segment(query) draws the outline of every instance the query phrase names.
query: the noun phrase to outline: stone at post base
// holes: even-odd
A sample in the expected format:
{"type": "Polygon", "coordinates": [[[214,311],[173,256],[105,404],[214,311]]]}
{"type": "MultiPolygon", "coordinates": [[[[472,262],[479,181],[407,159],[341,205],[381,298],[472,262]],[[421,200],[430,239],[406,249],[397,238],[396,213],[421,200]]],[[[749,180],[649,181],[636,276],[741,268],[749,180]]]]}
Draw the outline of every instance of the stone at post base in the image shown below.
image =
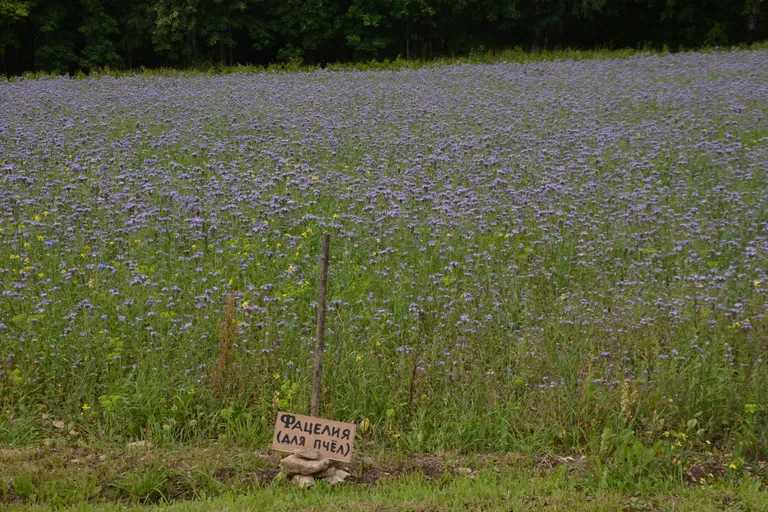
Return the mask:
{"type": "Polygon", "coordinates": [[[313,475],[317,478],[327,478],[333,475],[337,470],[335,467],[331,466],[325,470],[319,473],[313,475]]]}
{"type": "Polygon", "coordinates": [[[319,451],[316,449],[304,449],[293,454],[302,459],[309,460],[318,460],[322,458],[319,451]]]}
{"type": "Polygon", "coordinates": [[[316,460],[307,460],[295,455],[290,455],[282,460],[280,464],[284,472],[289,475],[312,475],[326,470],[331,464],[331,460],[323,458],[316,460]]]}
{"type": "Polygon", "coordinates": [[[341,469],[336,469],[333,474],[325,479],[326,482],[331,485],[335,485],[343,482],[351,474],[341,469]]]}
{"type": "Polygon", "coordinates": [[[292,485],[302,489],[306,488],[312,485],[314,485],[315,481],[314,477],[310,475],[303,475],[297,474],[292,477],[291,481],[292,485]]]}

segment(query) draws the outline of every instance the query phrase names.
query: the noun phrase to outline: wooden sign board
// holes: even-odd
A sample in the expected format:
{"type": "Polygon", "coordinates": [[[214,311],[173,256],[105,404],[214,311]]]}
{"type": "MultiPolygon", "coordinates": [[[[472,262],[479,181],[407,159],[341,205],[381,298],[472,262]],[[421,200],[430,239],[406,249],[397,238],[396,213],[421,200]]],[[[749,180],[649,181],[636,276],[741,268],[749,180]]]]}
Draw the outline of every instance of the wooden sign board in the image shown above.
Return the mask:
{"type": "Polygon", "coordinates": [[[314,449],[318,450],[321,456],[329,459],[346,462],[351,461],[356,429],[356,425],[352,423],[346,423],[283,412],[278,412],[272,446],[274,450],[293,453],[301,451],[314,449]]]}

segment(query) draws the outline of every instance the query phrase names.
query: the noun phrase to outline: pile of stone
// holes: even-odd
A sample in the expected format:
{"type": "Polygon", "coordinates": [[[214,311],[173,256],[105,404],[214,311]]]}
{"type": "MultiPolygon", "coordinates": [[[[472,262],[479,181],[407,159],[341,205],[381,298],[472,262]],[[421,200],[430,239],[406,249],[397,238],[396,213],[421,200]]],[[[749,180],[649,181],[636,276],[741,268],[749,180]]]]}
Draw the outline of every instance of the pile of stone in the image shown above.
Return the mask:
{"type": "Polygon", "coordinates": [[[314,449],[307,449],[288,456],[281,461],[281,467],[284,474],[291,479],[292,484],[300,488],[305,488],[314,484],[318,479],[322,479],[331,485],[334,485],[342,482],[351,474],[335,466],[339,463],[335,461],[322,457],[318,451],[314,449]]]}

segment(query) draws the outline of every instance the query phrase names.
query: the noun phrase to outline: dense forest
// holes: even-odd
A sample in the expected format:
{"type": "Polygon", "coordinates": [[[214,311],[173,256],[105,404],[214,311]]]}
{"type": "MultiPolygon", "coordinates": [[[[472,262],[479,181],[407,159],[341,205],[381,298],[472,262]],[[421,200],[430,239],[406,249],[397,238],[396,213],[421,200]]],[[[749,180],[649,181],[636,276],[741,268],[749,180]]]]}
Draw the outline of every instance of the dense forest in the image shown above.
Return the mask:
{"type": "Polygon", "coordinates": [[[689,48],[705,45],[726,45],[768,38],[768,0],[0,0],[0,71],[10,75],[28,71],[75,72],[107,67],[114,68],[208,66],[212,64],[264,64],[281,61],[299,61],[309,64],[391,58],[424,59],[517,47],[532,50],[560,47],[583,48],[689,48]]]}

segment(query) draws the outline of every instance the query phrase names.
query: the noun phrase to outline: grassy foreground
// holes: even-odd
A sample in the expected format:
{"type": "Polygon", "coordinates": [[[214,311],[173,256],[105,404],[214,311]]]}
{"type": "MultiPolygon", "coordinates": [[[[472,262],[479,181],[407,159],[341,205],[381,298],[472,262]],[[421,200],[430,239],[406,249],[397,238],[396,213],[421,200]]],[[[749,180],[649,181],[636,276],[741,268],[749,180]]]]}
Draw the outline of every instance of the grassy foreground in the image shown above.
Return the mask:
{"type": "Polygon", "coordinates": [[[613,480],[607,487],[596,472],[595,461],[582,455],[562,457],[507,454],[465,456],[457,454],[405,456],[379,453],[362,457],[348,467],[353,477],[345,484],[332,488],[323,483],[305,491],[293,488],[278,475],[278,457],[272,453],[247,451],[217,444],[203,446],[167,448],[139,447],[109,452],[95,448],[2,450],[0,457],[4,470],[3,510],[32,512],[52,509],[87,511],[140,510],[202,511],[357,510],[540,510],[705,511],[712,510],[759,511],[768,509],[768,494],[758,478],[743,475],[736,479],[713,481],[706,475],[697,482],[693,473],[677,480],[650,473],[631,494],[613,480]]]}
{"type": "MultiPolygon", "coordinates": [[[[768,497],[753,486],[744,486],[733,489],[686,490],[655,495],[630,497],[614,491],[588,492],[578,490],[562,476],[498,475],[492,472],[483,472],[473,480],[466,477],[458,477],[439,482],[429,481],[419,475],[399,480],[388,481],[372,489],[353,487],[334,489],[326,486],[308,491],[286,488],[269,487],[245,496],[228,496],[196,502],[188,502],[146,507],[129,507],[111,504],[77,506],[70,510],[94,511],[133,510],[204,511],[241,511],[344,510],[409,511],[490,510],[518,511],[529,510],[614,511],[725,511],[760,511],[768,509],[768,497]]],[[[10,507],[8,511],[23,510],[31,512],[48,508],[47,507],[10,507]]]]}

